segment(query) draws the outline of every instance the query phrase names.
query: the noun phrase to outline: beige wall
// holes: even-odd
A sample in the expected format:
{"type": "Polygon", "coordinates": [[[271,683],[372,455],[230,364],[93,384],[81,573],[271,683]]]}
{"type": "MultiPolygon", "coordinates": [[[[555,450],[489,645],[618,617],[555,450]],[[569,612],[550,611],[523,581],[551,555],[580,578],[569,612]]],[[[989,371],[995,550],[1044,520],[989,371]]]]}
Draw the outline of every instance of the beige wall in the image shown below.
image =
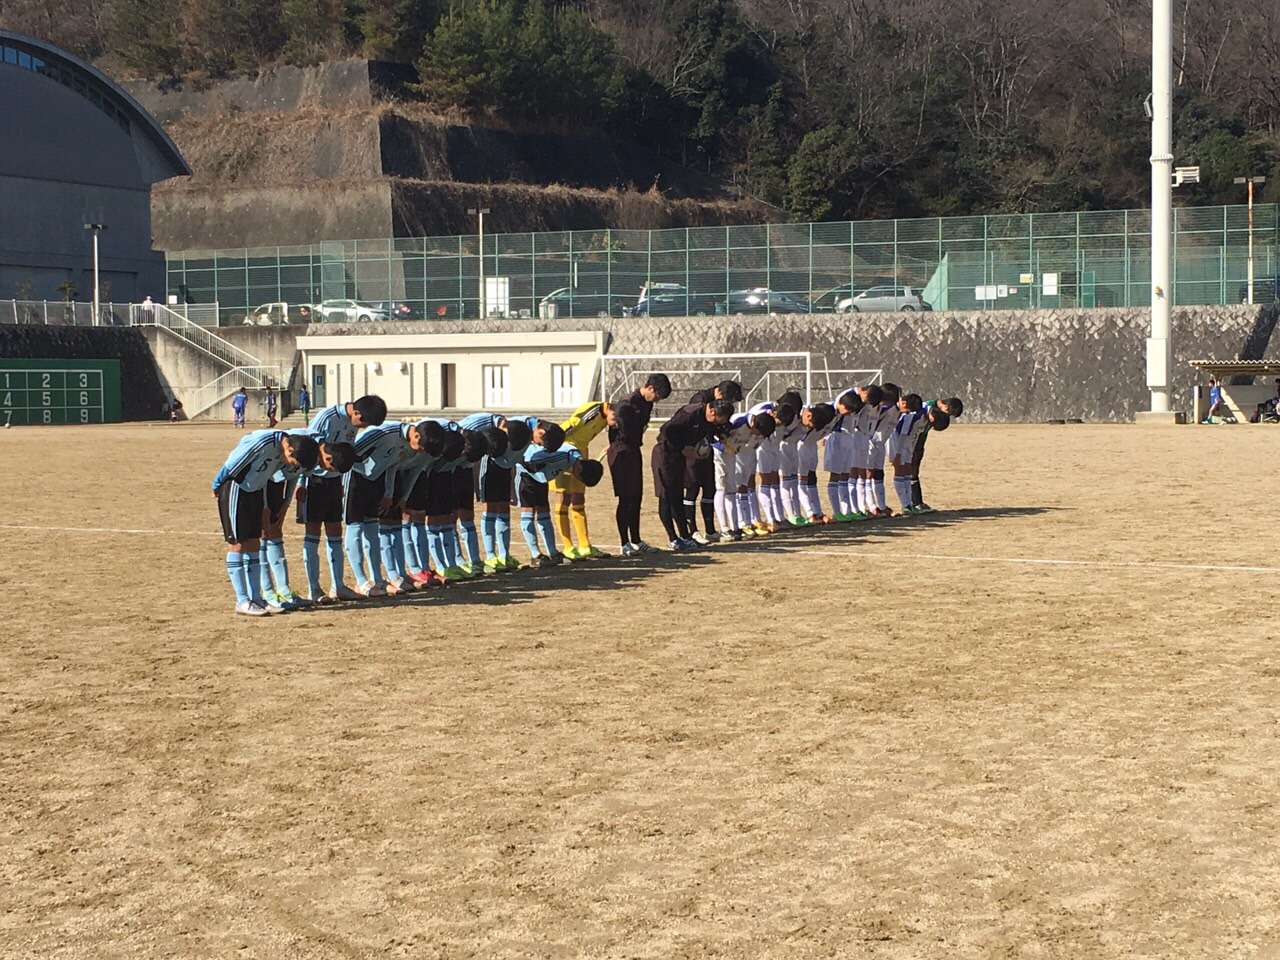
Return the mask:
{"type": "Polygon", "coordinates": [[[599,361],[605,336],[597,330],[519,334],[445,334],[299,337],[298,346],[303,358],[302,380],[312,384],[318,406],[320,401],[314,380],[317,367],[324,367],[324,403],[345,402],[370,392],[383,396],[391,410],[405,412],[453,409],[460,411],[544,411],[576,405],[571,396],[554,394],[553,365],[577,364],[577,404],[596,395],[599,361]],[[501,403],[486,395],[485,366],[504,367],[507,403],[501,403]],[[454,403],[445,404],[443,370],[449,364],[454,368],[454,403]]]}

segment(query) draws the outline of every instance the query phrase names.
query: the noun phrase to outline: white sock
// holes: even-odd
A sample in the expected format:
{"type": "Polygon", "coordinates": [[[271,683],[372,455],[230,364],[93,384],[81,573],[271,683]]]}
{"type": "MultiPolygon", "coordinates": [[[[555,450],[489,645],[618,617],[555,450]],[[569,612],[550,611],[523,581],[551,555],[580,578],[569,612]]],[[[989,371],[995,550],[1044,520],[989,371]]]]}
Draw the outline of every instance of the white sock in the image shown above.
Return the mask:
{"type": "Polygon", "coordinates": [[[800,518],[802,508],[799,504],[799,497],[800,485],[798,476],[787,476],[782,478],[781,491],[782,508],[787,519],[800,518]]]}
{"type": "Polygon", "coordinates": [[[734,528],[732,521],[732,499],[722,490],[716,490],[714,497],[714,506],[716,518],[721,532],[726,532],[734,528]]]}
{"type": "Polygon", "coordinates": [[[738,523],[735,529],[741,529],[750,524],[750,510],[749,506],[750,494],[746,492],[735,494],[736,518],[738,523]]]}
{"type": "Polygon", "coordinates": [[[911,506],[912,498],[912,478],[909,476],[895,476],[893,482],[894,488],[899,499],[901,506],[904,511],[911,506]]]}
{"type": "Polygon", "coordinates": [[[822,511],[818,505],[818,493],[816,485],[799,484],[797,493],[802,514],[806,519],[812,517],[820,515],[822,511]]]}
{"type": "Polygon", "coordinates": [[[849,507],[848,513],[854,513],[861,512],[860,498],[859,493],[859,479],[851,476],[847,482],[849,507]]]}
{"type": "Polygon", "coordinates": [[[872,498],[871,481],[865,478],[859,478],[857,491],[859,512],[869,514],[873,507],[872,498]]]}

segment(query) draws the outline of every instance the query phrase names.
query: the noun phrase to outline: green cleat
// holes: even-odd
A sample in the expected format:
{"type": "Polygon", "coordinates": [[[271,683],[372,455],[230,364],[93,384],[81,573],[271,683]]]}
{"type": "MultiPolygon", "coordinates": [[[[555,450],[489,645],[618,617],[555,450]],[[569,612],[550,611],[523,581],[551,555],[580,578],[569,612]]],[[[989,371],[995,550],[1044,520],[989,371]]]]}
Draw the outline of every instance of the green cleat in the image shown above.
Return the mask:
{"type": "Polygon", "coordinates": [[[503,558],[504,566],[507,571],[515,571],[521,568],[520,562],[510,555],[509,557],[503,558]]]}

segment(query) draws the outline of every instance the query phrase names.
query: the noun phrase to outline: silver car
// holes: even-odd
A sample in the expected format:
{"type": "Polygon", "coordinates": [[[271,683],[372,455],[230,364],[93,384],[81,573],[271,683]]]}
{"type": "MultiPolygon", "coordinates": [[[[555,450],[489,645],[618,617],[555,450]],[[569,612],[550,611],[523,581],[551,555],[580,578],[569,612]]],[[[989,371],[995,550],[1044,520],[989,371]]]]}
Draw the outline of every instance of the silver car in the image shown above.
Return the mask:
{"type": "Polygon", "coordinates": [[[329,322],[342,322],[347,321],[358,322],[389,321],[389,314],[386,310],[354,300],[342,299],[324,300],[315,306],[321,320],[329,322]]]}
{"type": "Polygon", "coordinates": [[[872,287],[850,298],[840,300],[836,305],[836,313],[860,312],[883,312],[932,310],[931,305],[923,301],[922,292],[917,288],[907,286],[888,285],[872,287]]]}

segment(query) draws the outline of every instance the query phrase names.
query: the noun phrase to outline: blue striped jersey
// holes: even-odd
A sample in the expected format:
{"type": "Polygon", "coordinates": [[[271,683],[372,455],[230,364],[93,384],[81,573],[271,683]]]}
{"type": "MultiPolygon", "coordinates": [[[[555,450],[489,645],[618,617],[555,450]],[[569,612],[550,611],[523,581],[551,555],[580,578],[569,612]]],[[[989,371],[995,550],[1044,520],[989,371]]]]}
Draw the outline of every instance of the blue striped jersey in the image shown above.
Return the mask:
{"type": "Polygon", "coordinates": [[[519,470],[532,476],[537,480],[544,483],[548,482],[571,468],[584,455],[575,447],[567,443],[555,451],[548,451],[539,446],[531,445],[524,458],[518,466],[519,470]]]}
{"type": "Polygon", "coordinates": [[[476,412],[465,417],[458,423],[461,428],[468,431],[478,431],[493,427],[500,427],[506,419],[496,414],[485,412],[476,412]]]}
{"type": "Polygon", "coordinates": [[[332,442],[354,442],[359,430],[353,423],[346,412],[346,403],[341,403],[322,409],[312,420],[309,430],[319,438],[332,442]]]}
{"type": "Polygon", "coordinates": [[[408,442],[408,432],[411,425],[395,422],[365,429],[355,441],[356,461],[352,470],[370,480],[385,478],[385,487],[388,497],[392,495],[395,485],[395,478],[401,464],[407,461],[414,453],[408,442]]]}
{"type": "Polygon", "coordinates": [[[252,492],[263,489],[271,478],[285,463],[280,441],[286,436],[285,431],[267,429],[249,432],[239,441],[213,480],[212,486],[215,491],[228,482],[235,482],[243,491],[252,492]]]}

